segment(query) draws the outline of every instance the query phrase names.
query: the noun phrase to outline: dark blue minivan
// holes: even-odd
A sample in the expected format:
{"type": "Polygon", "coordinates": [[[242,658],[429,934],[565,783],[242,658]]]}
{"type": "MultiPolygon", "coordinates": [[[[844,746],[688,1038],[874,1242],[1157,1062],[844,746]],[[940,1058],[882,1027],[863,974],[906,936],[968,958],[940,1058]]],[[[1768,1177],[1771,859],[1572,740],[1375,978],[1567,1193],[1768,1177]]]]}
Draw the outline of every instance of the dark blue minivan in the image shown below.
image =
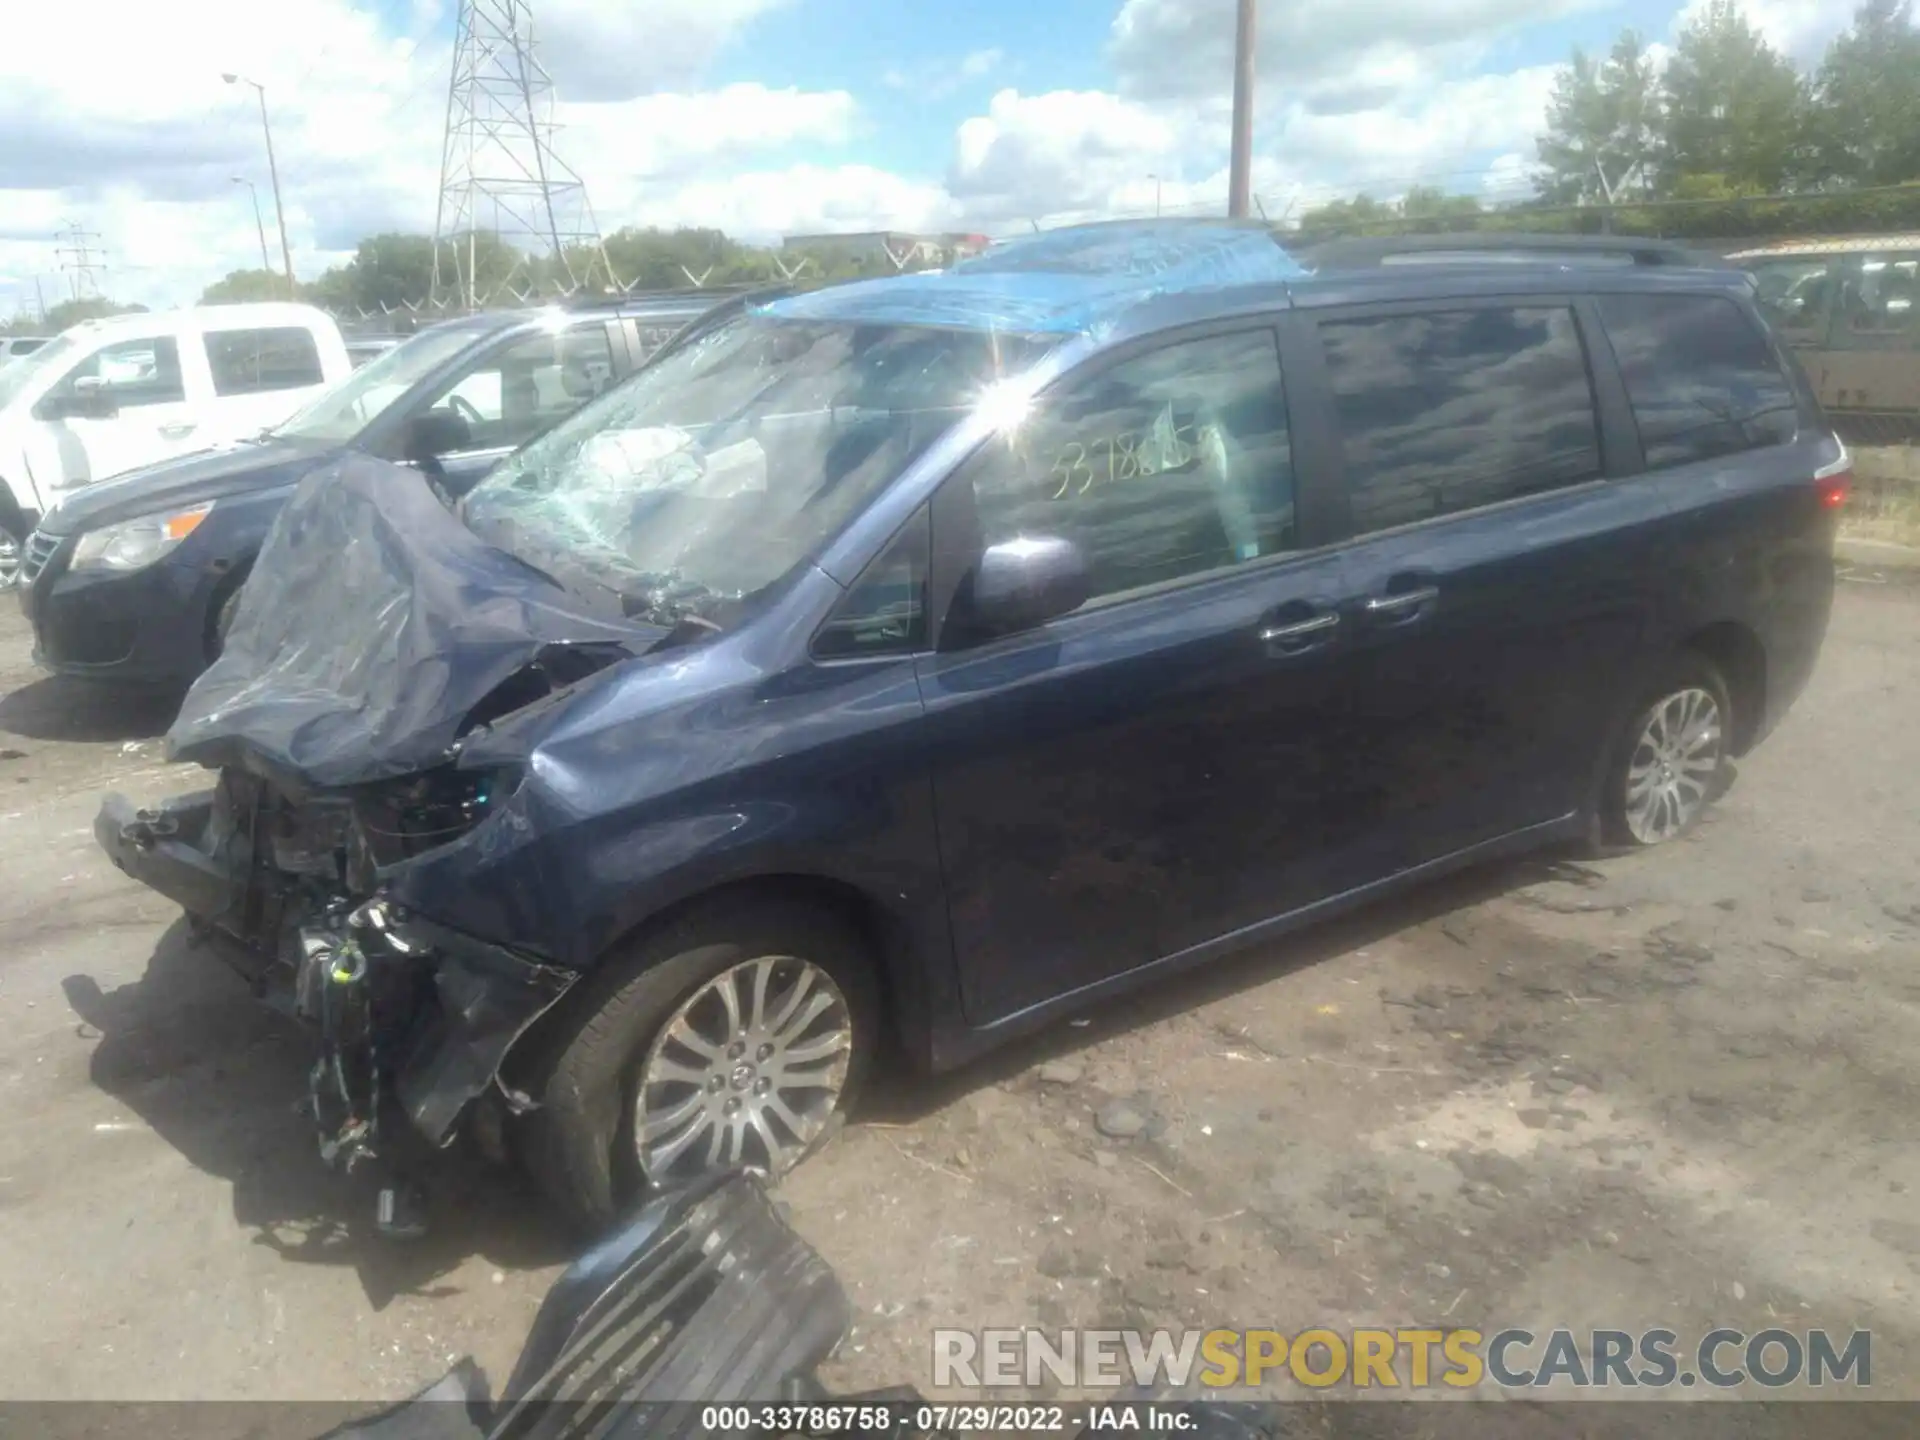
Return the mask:
{"type": "Polygon", "coordinates": [[[374,1152],[396,1128],[444,1144],[460,1128],[512,1146],[570,1214],[597,1225],[640,1187],[727,1165],[784,1169],[817,1142],[883,1045],[944,1068],[1065,1012],[1469,862],[1562,840],[1657,845],[1683,833],[1807,683],[1827,625],[1847,458],[1735,272],[1682,265],[1468,262],[1302,270],[1266,231],[1221,225],[1083,226],[1007,245],[944,272],[849,285],[747,306],[689,336],[446,504],[418,475],[359,458],[303,482],[262,551],[221,657],[190,694],[169,744],[216,774],[212,789],[146,811],[109,796],[96,832],[117,865],[180,902],[257,984],[287,988],[321,1033],[313,1101],[329,1156],[374,1152]]]}

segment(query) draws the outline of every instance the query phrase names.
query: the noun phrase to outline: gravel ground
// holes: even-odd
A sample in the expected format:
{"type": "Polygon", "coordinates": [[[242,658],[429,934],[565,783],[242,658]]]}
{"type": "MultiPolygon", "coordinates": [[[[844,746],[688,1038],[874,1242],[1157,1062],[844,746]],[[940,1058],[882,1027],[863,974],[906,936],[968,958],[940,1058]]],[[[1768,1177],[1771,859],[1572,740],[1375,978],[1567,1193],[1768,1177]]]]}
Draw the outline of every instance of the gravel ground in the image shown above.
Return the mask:
{"type": "MultiPolygon", "coordinates": [[[[1815,684],[1696,836],[1667,852],[1593,862],[1543,860],[1482,870],[1089,1015],[955,1076],[893,1085],[782,1191],[796,1225],[838,1268],[861,1318],[829,1377],[841,1385],[929,1384],[933,1325],[1454,1325],[1646,1329],[1872,1328],[1874,1395],[1920,1399],[1920,1149],[1915,1143],[1920,1045],[1920,573],[1850,566],[1815,684]]],[[[156,796],[194,783],[158,755],[168,705],[93,694],[35,677],[22,622],[9,603],[0,615],[0,1268],[0,1398],[391,1400],[467,1353],[502,1377],[566,1243],[512,1178],[454,1167],[441,1177],[436,1229],[411,1248],[367,1238],[365,1198],[322,1170],[294,1106],[303,1088],[304,1043],[188,945],[176,914],[97,855],[88,830],[101,789],[156,796]]]]}

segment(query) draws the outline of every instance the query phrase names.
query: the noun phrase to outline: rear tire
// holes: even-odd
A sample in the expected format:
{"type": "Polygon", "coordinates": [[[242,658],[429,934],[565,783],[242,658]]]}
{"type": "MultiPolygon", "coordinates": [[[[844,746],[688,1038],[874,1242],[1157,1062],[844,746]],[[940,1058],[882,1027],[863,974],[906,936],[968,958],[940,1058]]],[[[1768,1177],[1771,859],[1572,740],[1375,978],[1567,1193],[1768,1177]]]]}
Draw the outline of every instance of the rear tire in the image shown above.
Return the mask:
{"type": "Polygon", "coordinates": [[[1640,850],[1681,838],[1696,827],[1710,803],[1723,792],[1730,777],[1728,746],[1735,722],[1727,687],[1717,668],[1702,655],[1684,651],[1669,661],[1646,691],[1615,738],[1601,800],[1602,832],[1608,844],[1640,850]]]}
{"type": "Polygon", "coordinates": [[[521,1120],[518,1139],[522,1161],[563,1217],[588,1235],[603,1233],[652,1185],[682,1181],[706,1170],[746,1166],[781,1175],[825,1144],[861,1086],[876,1050],[879,1007],[871,959],[858,934],[828,910],[783,900],[699,905],[582,980],[563,1004],[564,1018],[545,1038],[528,1079],[541,1106],[521,1120]],[[845,1046],[834,1041],[835,1017],[844,1017],[845,1046]],[[797,988],[790,1013],[781,1008],[797,988]],[[818,1017],[798,1023],[818,1005],[818,1017]]]}

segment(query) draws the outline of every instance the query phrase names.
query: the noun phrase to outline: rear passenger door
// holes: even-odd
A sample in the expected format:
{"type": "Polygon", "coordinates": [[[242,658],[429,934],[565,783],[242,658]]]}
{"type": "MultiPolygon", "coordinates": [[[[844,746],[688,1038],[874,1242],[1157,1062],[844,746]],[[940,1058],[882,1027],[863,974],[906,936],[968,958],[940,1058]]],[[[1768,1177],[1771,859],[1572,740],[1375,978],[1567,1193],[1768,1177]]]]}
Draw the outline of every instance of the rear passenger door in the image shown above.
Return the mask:
{"type": "Polygon", "coordinates": [[[1660,503],[1650,492],[1602,483],[1609,459],[1626,460],[1617,384],[1609,370],[1596,372],[1615,403],[1603,408],[1587,353],[1594,317],[1569,296],[1371,307],[1298,316],[1316,329],[1325,366],[1313,377],[1336,429],[1345,500],[1342,627],[1350,644],[1351,720],[1342,737],[1340,837],[1352,873],[1384,878],[1514,832],[1563,818],[1580,805],[1598,740],[1597,714],[1626,675],[1648,629],[1660,503]]]}

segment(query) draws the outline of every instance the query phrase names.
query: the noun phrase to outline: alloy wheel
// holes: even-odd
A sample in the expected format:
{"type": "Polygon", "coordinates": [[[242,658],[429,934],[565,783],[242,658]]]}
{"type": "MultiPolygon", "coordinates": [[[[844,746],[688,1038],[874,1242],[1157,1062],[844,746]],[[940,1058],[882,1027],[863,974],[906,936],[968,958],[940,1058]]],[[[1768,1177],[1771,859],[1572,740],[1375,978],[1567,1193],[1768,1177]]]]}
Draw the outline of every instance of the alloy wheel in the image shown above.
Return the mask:
{"type": "Polygon", "coordinates": [[[652,1043],[636,1081],[633,1139],[642,1171],[655,1186],[723,1168],[746,1167],[776,1175],[793,1166],[824,1131],[846,1085],[854,1043],[851,1012],[843,991],[823,968],[795,957],[769,956],[738,963],[701,986],[669,1019],[652,1043]]]}
{"type": "Polygon", "coordinates": [[[4,526],[0,526],[0,592],[11,590],[20,582],[24,560],[24,547],[21,539],[4,526]]]}
{"type": "Polygon", "coordinates": [[[1636,739],[1627,770],[1624,816],[1628,831],[1636,841],[1650,846],[1680,834],[1692,823],[1706,803],[1723,760],[1723,724],[1719,705],[1712,693],[1696,686],[1671,693],[1650,708],[1636,739]]]}

